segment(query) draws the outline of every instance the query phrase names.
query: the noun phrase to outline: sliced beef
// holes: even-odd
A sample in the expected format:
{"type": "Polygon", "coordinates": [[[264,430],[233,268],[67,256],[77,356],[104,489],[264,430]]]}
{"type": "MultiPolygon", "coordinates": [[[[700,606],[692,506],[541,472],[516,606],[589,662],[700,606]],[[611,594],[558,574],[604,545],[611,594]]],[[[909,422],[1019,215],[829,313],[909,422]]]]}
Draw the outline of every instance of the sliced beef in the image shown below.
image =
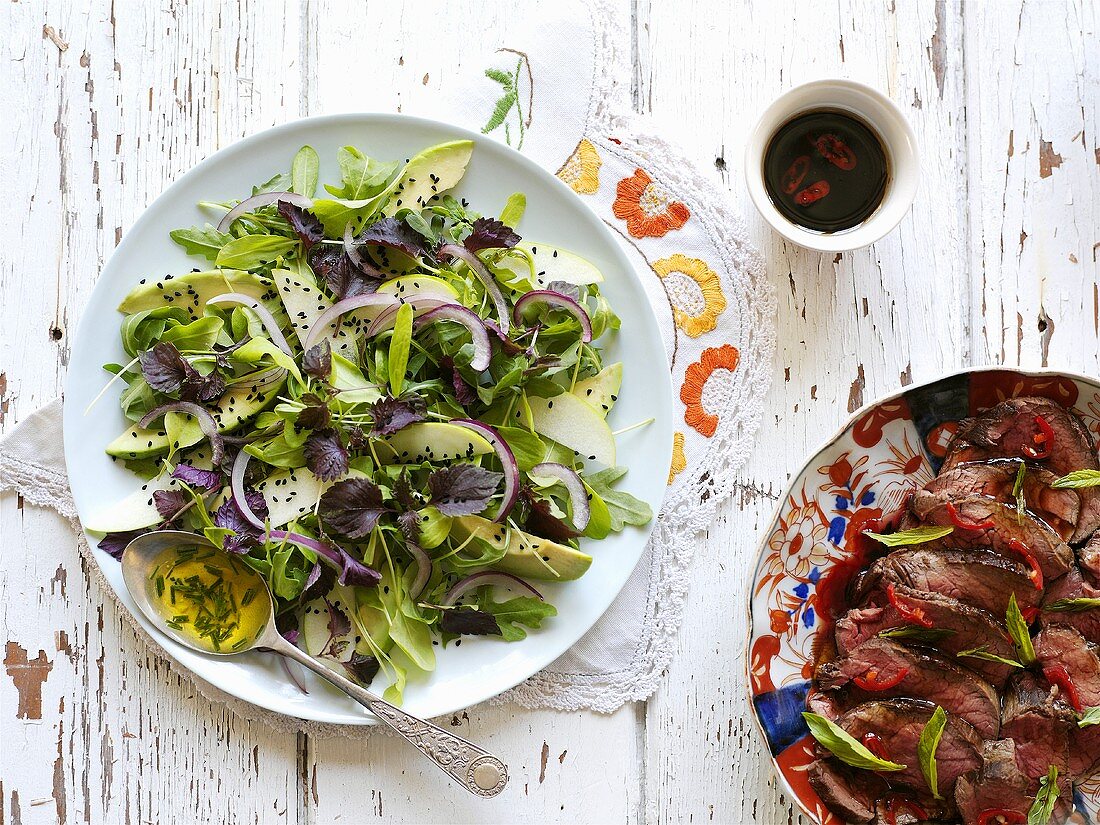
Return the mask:
{"type": "Polygon", "coordinates": [[[855,599],[861,602],[880,592],[891,582],[921,591],[939,593],[988,611],[996,616],[1004,616],[1011,595],[1015,594],[1021,608],[1037,606],[1041,599],[1041,591],[1036,588],[1023,565],[993,553],[946,548],[934,542],[898,550],[874,562],[871,567],[857,578],[854,588],[855,599]]]}
{"type": "Polygon", "coordinates": [[[889,786],[881,777],[869,771],[857,770],[829,756],[827,751],[817,748],[823,756],[809,767],[808,779],[811,786],[825,805],[835,814],[850,823],[870,823],[874,817],[876,802],[888,794],[889,786]]]}
{"type": "Polygon", "coordinates": [[[1092,776],[1100,767],[1100,725],[1093,725],[1082,728],[1078,727],[1072,731],[1069,752],[1069,769],[1071,774],[1076,777],[1081,778],[1092,776]]]}
{"type": "Polygon", "coordinates": [[[1084,637],[1074,628],[1062,625],[1045,626],[1033,641],[1040,668],[1057,667],[1064,668],[1076,691],[1079,702],[1084,707],[1100,707],[1100,659],[1094,646],[1088,644],[1084,637]]]}
{"type": "Polygon", "coordinates": [[[954,531],[942,540],[946,545],[964,548],[988,548],[1012,561],[1019,561],[1023,558],[1017,542],[1028,550],[1036,559],[1045,578],[1054,579],[1067,572],[1074,559],[1072,550],[1049,526],[1031,516],[1019,514],[1016,508],[979,496],[969,496],[945,502],[935,494],[919,491],[914,495],[911,506],[915,517],[927,524],[955,527],[954,531]],[[961,520],[965,524],[990,525],[979,529],[962,529],[955,524],[961,520]]]}
{"type": "MultiPolygon", "coordinates": [[[[962,421],[949,445],[941,471],[946,471],[962,463],[994,459],[1023,457],[1059,477],[1078,469],[1100,469],[1096,448],[1090,433],[1077,416],[1057,403],[1041,398],[1015,398],[1004,402],[978,416],[962,421]],[[1040,415],[1053,431],[1054,439],[1050,455],[1044,459],[1031,459],[1024,448],[1036,446],[1034,438],[1039,431],[1036,419],[1040,415]]],[[[1081,541],[1093,533],[1100,524],[1100,488],[1080,490],[1081,512],[1073,541],[1081,541]]]]}
{"type": "Polygon", "coordinates": [[[1093,644],[1100,644],[1100,608],[1092,608],[1076,610],[1055,610],[1059,603],[1075,600],[1100,598],[1100,590],[1084,577],[1078,568],[1074,567],[1069,573],[1057,580],[1048,584],[1043,601],[1044,607],[1040,615],[1040,622],[1043,627],[1056,624],[1073,627],[1088,641],[1093,644]]]}
{"type": "MultiPolygon", "coordinates": [[[[876,736],[888,759],[908,766],[903,770],[890,772],[888,780],[893,788],[907,788],[920,793],[929,789],[921,771],[917,751],[918,739],[936,707],[933,703],[911,699],[891,699],[864,703],[839,717],[837,724],[858,741],[870,734],[876,736]]],[[[982,739],[968,723],[950,715],[936,752],[939,793],[945,797],[952,795],[956,779],[960,776],[978,769],[981,763],[982,739]]]]}
{"type": "MultiPolygon", "coordinates": [[[[925,487],[925,492],[945,501],[976,495],[986,497],[1015,507],[1017,502],[1014,489],[1022,461],[1015,459],[1002,459],[986,462],[977,462],[958,465],[942,473],[925,487]]],[[[1058,478],[1046,468],[1028,465],[1025,470],[1022,493],[1026,508],[1052,527],[1064,541],[1074,535],[1079,518],[1081,503],[1080,495],[1074,489],[1056,489],[1049,486],[1058,478]]]]}
{"type": "MultiPolygon", "coordinates": [[[[985,742],[982,755],[983,763],[981,770],[976,774],[960,777],[956,785],[955,798],[960,818],[965,825],[978,825],[981,814],[987,810],[996,809],[1016,812],[1026,817],[1032,805],[1039,786],[1038,780],[1024,775],[1017,764],[1016,743],[1012,738],[985,742]]],[[[1059,783],[1062,791],[1052,821],[1062,823],[1070,811],[1071,804],[1071,792],[1069,782],[1062,776],[1059,783]]]]}
{"type": "Polygon", "coordinates": [[[1002,713],[1002,737],[1014,739],[1016,743],[1016,762],[1022,773],[1029,778],[1037,778],[1046,774],[1051,765],[1057,766],[1060,773],[1069,773],[1068,759],[1071,734],[1076,727],[1077,715],[1061,695],[1059,689],[1053,686],[1039,673],[1025,671],[1013,676],[1009,682],[1004,695],[1002,713]]]}
{"type": "Polygon", "coordinates": [[[973,672],[926,648],[909,647],[887,639],[872,637],[857,647],[847,656],[824,664],[817,671],[816,686],[821,695],[810,701],[811,709],[834,720],[841,711],[870,700],[907,696],[930,701],[969,723],[985,738],[996,738],[1000,727],[1000,702],[992,686],[973,672]],[[900,681],[885,689],[866,689],[878,685],[894,683],[900,675],[900,681]]]}
{"type": "MultiPolygon", "coordinates": [[[[899,585],[894,590],[896,599],[905,612],[889,602],[852,609],[836,623],[836,641],[839,654],[846,655],[871,638],[886,630],[907,628],[908,637],[895,637],[895,641],[924,644],[942,651],[950,658],[963,651],[984,647],[989,653],[1013,660],[1017,654],[1003,626],[988,612],[938,594],[921,592],[899,585]],[[911,618],[917,611],[931,627],[923,627],[911,618]]],[[[1013,669],[1008,665],[973,657],[956,660],[976,672],[996,687],[1002,687],[1013,669]]]]}
{"type": "Polygon", "coordinates": [[[1078,552],[1078,562],[1082,571],[1094,583],[1100,583],[1100,532],[1096,532],[1092,537],[1078,552]]]}

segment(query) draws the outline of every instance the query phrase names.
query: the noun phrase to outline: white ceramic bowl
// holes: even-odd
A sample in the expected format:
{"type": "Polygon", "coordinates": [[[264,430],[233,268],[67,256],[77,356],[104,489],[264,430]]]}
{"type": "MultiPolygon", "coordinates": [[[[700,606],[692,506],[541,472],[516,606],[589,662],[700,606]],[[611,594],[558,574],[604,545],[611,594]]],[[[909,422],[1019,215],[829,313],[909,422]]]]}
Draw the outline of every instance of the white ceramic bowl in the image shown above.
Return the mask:
{"type": "MultiPolygon", "coordinates": [[[[252,185],[288,168],[296,149],[308,142],[320,153],[320,181],[338,181],[337,149],[350,143],[377,158],[403,158],[434,143],[463,138],[475,141],[474,155],[456,193],[487,213],[500,209],[512,192],[525,191],[529,205],[519,228],[522,235],[574,250],[596,264],[605,276],[603,291],[623,321],[621,331],[601,340],[607,360],[624,362],[623,393],[608,418],[615,429],[652,417],[654,423],[619,437],[619,461],[629,469],[620,487],[648,502],[656,515],[662,502],[671,459],[673,418],[671,378],[659,328],[643,287],[622,249],[603,222],[561,181],[509,147],[480,134],[430,120],[387,114],[349,114],[305,119],[256,134],[212,155],[170,186],[130,228],[100,276],[76,332],[65,388],[64,429],[66,459],[75,503],[83,520],[140,487],[141,480],[107,458],[104,446],[127,425],[117,404],[121,387],[113,386],[86,417],[83,412],[105,383],[104,363],[125,361],[119,338],[118,302],[142,278],[187,271],[199,264],[169,239],[169,230],[210,221],[211,215],[197,207],[199,200],[224,201],[250,193],[252,185]]],[[[596,559],[580,580],[538,586],[559,612],[523,641],[508,644],[489,637],[464,638],[461,647],[437,648],[437,669],[426,677],[409,678],[404,707],[419,716],[439,716],[481,702],[516,684],[552,662],[578,640],[606,610],[629,577],[643,551],[653,523],[583,545],[596,559]]],[[[308,674],[309,696],[303,695],[289,682],[273,655],[258,653],[216,658],[189,650],[165,636],[154,636],[176,662],[227,693],[279,713],[330,723],[370,724],[374,721],[355,702],[308,674]]],[[[135,609],[116,561],[97,549],[94,557],[117,596],[147,630],[150,623],[135,609]]],[[[375,686],[379,691],[387,684],[380,675],[375,686]]]]}
{"type": "Polygon", "coordinates": [[[745,171],[749,194],[761,215],[776,232],[800,246],[823,252],[841,252],[861,248],[878,240],[895,228],[913,203],[919,176],[918,150],[912,128],[896,104],[877,90],[858,82],[842,79],[825,79],[798,86],[781,96],[767,108],[751,131],[746,144],[745,171]],[[877,210],[866,220],[851,229],[830,233],[815,232],[790,221],[776,208],[766,190],[763,175],[764,157],[769,141],[778,129],[793,118],[807,111],[822,108],[851,112],[870,126],[881,140],[889,158],[889,177],[885,194],[877,210]]]}

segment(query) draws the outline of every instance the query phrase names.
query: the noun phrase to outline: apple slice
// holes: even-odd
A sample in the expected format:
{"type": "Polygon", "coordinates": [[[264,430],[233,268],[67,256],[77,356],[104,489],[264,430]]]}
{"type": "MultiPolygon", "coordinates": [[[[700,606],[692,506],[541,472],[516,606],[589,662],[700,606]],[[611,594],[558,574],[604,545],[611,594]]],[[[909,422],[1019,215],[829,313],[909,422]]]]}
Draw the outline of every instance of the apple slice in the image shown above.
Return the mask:
{"type": "Polygon", "coordinates": [[[622,379],[623,363],[619,362],[606,367],[594,376],[577,382],[571,393],[594,407],[601,416],[605,418],[616,401],[621,387],[622,379]]]}
{"type": "Polygon", "coordinates": [[[538,288],[545,288],[550,282],[561,281],[578,285],[601,283],[604,279],[601,272],[595,265],[573,252],[546,244],[521,241],[516,248],[525,251],[530,257],[530,261],[524,255],[511,255],[502,257],[496,266],[511,270],[519,276],[527,278],[538,288]]]}
{"type": "Polygon", "coordinates": [[[572,450],[583,459],[596,461],[607,466],[615,466],[616,448],[613,433],[601,414],[596,408],[571,393],[563,393],[552,398],[531,397],[527,398],[531,412],[532,426],[536,432],[553,440],[572,450]]]}
{"type": "MultiPolygon", "coordinates": [[[[392,463],[421,463],[429,460],[437,463],[464,459],[494,452],[492,445],[478,434],[459,426],[441,422],[424,422],[409,425],[382,441],[393,452],[392,463]]],[[[379,459],[385,458],[380,454],[379,459]]]]}

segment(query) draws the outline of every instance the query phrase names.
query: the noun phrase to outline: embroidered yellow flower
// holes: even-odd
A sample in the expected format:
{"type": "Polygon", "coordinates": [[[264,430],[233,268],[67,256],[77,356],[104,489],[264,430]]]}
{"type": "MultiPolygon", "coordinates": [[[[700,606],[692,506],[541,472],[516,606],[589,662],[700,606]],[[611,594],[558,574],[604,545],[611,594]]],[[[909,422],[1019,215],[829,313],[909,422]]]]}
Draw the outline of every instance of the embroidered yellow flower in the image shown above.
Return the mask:
{"type": "Polygon", "coordinates": [[[685,469],[687,463],[684,449],[685,441],[685,435],[681,432],[675,432],[673,439],[673,450],[670,471],[667,484],[671,485],[677,475],[685,469]]]}
{"type": "Polygon", "coordinates": [[[594,145],[588,139],[582,139],[575,150],[556,175],[579,194],[591,194],[597,192],[599,185],[599,171],[602,165],[602,161],[594,145]]]}
{"type": "Polygon", "coordinates": [[[671,304],[676,325],[692,338],[716,329],[718,317],[725,311],[727,305],[718,276],[701,260],[687,257],[678,253],[670,257],[658,260],[652,264],[653,268],[662,279],[671,304]]]}

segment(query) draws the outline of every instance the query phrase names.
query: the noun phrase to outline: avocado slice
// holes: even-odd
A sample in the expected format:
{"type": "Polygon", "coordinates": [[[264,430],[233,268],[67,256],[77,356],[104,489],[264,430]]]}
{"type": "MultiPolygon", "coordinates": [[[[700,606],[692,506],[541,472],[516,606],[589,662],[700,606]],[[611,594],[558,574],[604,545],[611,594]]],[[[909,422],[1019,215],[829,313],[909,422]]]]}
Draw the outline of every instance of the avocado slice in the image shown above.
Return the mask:
{"type": "MultiPolygon", "coordinates": [[[[409,425],[382,441],[393,453],[392,463],[420,463],[430,460],[436,463],[464,459],[493,452],[491,444],[478,434],[457,425],[440,422],[423,422],[409,425]]],[[[384,461],[385,457],[380,454],[379,458],[384,461]]]]}
{"type": "Polygon", "coordinates": [[[241,270],[217,269],[174,276],[170,275],[162,279],[138,284],[117,307],[120,312],[127,314],[163,306],[181,306],[187,311],[192,320],[202,317],[207,301],[212,297],[231,292],[241,293],[263,301],[275,301],[276,295],[273,283],[269,280],[241,270]]]}
{"type": "Polygon", "coordinates": [[[576,383],[572,391],[573,395],[583,400],[594,408],[604,419],[616,401],[621,387],[623,366],[618,362],[605,368],[595,375],[576,383]]]}
{"type": "Polygon", "coordinates": [[[590,404],[571,393],[563,393],[551,398],[531,397],[527,399],[530,407],[532,427],[536,432],[553,440],[572,450],[583,459],[596,461],[608,466],[615,466],[616,448],[614,437],[610,428],[599,411],[590,404]]]}
{"type": "Polygon", "coordinates": [[[439,144],[428,148],[413,157],[403,169],[383,210],[386,216],[392,215],[402,208],[419,209],[426,205],[430,199],[456,186],[463,176],[472,155],[474,144],[468,139],[439,144]]]}
{"type": "MultiPolygon", "coordinates": [[[[283,385],[279,383],[262,391],[254,387],[228,389],[211,411],[220,432],[228,432],[259,413],[274,402],[283,385]]],[[[168,437],[163,429],[142,429],[134,425],[109,444],[105,450],[109,455],[124,459],[146,458],[169,451],[168,437]]],[[[178,448],[186,448],[199,442],[204,437],[197,422],[188,416],[179,440],[178,448]]]]}
{"type": "Polygon", "coordinates": [[[578,579],[588,570],[592,562],[591,556],[573,548],[539,537],[534,536],[514,528],[509,529],[478,516],[467,516],[453,519],[452,534],[461,542],[473,535],[499,549],[503,546],[506,550],[504,556],[489,567],[524,578],[543,580],[562,581],[578,579]]]}

